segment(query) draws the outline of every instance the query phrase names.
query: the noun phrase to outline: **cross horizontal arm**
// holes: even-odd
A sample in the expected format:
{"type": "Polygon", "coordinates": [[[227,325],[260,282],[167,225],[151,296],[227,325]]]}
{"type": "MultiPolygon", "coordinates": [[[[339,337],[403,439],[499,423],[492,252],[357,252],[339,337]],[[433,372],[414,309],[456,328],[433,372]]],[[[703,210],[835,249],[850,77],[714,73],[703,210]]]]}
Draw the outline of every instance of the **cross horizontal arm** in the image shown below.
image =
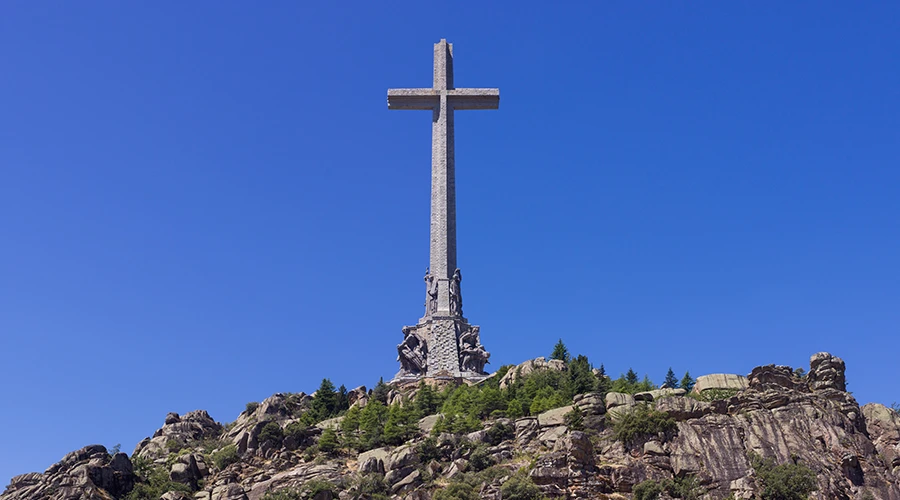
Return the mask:
{"type": "Polygon", "coordinates": [[[456,110],[487,109],[499,109],[499,89],[493,88],[464,88],[450,90],[446,92],[449,104],[456,110]]]}
{"type": "Polygon", "coordinates": [[[414,110],[425,110],[432,109],[439,105],[441,92],[432,89],[422,88],[417,89],[388,89],[388,109],[414,110]]]}
{"type": "Polygon", "coordinates": [[[423,110],[433,109],[440,105],[440,97],[445,94],[452,109],[459,110],[482,109],[499,109],[499,89],[493,88],[469,88],[446,90],[440,90],[424,88],[415,88],[413,89],[388,89],[388,109],[423,110]]]}

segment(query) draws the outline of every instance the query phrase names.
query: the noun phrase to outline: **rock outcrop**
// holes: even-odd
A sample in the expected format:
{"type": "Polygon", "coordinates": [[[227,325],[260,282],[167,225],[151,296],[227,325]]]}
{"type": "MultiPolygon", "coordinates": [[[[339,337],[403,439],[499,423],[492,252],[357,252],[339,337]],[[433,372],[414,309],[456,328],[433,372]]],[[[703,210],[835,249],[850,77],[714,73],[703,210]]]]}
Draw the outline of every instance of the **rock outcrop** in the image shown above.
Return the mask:
{"type": "Polygon", "coordinates": [[[222,426],[211,418],[205,410],[196,410],[181,416],[176,413],[169,413],[166,417],[164,425],[154,433],[152,437],[146,438],[137,444],[133,454],[144,458],[155,459],[167,456],[172,448],[181,448],[193,441],[199,441],[204,439],[217,437],[222,432],[222,426]]]}
{"type": "MultiPolygon", "coordinates": [[[[202,411],[168,415],[163,426],[135,448],[136,463],[163,470],[169,482],[158,495],[163,500],[261,500],[268,493],[286,489],[302,490],[309,499],[364,498],[376,493],[398,500],[429,500],[435,488],[492,466],[495,472],[483,478],[477,493],[481,498],[500,499],[505,482],[522,474],[545,495],[570,498],[628,499],[641,481],[692,478],[704,499],[750,498],[760,493],[759,478],[753,467],[754,454],[781,463],[801,464],[813,471],[817,488],[810,498],[900,500],[900,413],[877,403],[860,407],[846,388],[843,360],[826,353],[812,355],[808,374],[801,378],[791,367],[771,365],[756,367],[747,377],[717,375],[702,379],[700,394],[687,395],[678,390],[664,389],[635,394],[577,394],[571,404],[514,420],[494,416],[483,423],[483,428],[469,433],[432,435],[440,416],[432,415],[410,424],[415,436],[400,446],[387,446],[360,453],[345,451],[331,455],[316,452],[323,427],[340,430],[333,422],[311,427],[294,426],[310,408],[310,396],[303,394],[276,394],[244,412],[225,429],[202,411]],[[618,441],[613,430],[621,418],[646,407],[672,422],[673,430],[642,435],[640,439],[618,441]],[[285,432],[283,438],[261,442],[261,430],[274,424],[285,432]]],[[[109,455],[103,446],[89,446],[68,455],[43,473],[26,474],[13,478],[0,500],[49,499],[123,499],[140,479],[126,454],[109,455]]],[[[566,370],[567,366],[537,358],[509,372],[500,385],[537,370],[566,370]]],[[[352,390],[354,405],[361,407],[372,395],[362,388],[352,390]]],[[[404,400],[403,388],[396,388],[390,399],[404,400]]]]}
{"type": "Polygon", "coordinates": [[[90,445],[70,453],[43,473],[30,473],[13,477],[5,492],[0,497],[5,500],[27,500],[36,499],[59,500],[107,500],[112,497],[120,498],[132,490],[136,480],[131,461],[125,453],[117,453],[111,456],[103,445],[90,445]]]}

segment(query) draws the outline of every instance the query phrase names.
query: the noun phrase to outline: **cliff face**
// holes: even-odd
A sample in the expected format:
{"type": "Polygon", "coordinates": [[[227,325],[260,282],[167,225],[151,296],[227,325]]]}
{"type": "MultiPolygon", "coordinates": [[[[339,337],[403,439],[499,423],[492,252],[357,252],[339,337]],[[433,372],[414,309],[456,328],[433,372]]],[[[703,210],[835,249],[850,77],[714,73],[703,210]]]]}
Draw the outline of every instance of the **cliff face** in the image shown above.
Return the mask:
{"type": "MultiPolygon", "coordinates": [[[[103,447],[93,445],[72,453],[43,473],[15,476],[0,499],[104,499],[153,496],[166,499],[258,500],[275,491],[294,490],[308,498],[394,498],[425,499],[465,478],[466,487],[482,498],[533,498],[509,485],[516,481],[537,486],[543,495],[572,498],[631,499],[636,485],[649,480],[690,480],[700,498],[759,498],[764,485],[750,458],[754,454],[782,464],[801,464],[815,472],[814,499],[900,499],[900,414],[877,403],[860,407],[846,390],[843,361],[823,352],[812,357],[808,376],[800,378],[788,367],[770,365],[755,368],[734,390],[720,392],[720,398],[692,398],[670,389],[633,395],[612,393],[576,395],[573,405],[514,420],[499,418],[485,422],[483,430],[463,435],[445,434],[426,439],[437,417],[422,418],[420,435],[401,446],[380,448],[357,454],[353,452],[311,453],[323,445],[323,430],[338,424],[329,420],[274,441],[260,439],[270,421],[287,430],[309,408],[310,398],[303,394],[275,395],[225,428],[201,411],[169,416],[161,429],[138,445],[131,459],[124,454],[108,455],[103,447]],[[643,406],[650,406],[675,423],[667,430],[626,440],[617,439],[615,422],[643,406]],[[150,469],[164,472],[162,479],[147,480],[150,469]]],[[[369,399],[365,390],[356,390],[351,399],[362,405],[369,399]]]]}

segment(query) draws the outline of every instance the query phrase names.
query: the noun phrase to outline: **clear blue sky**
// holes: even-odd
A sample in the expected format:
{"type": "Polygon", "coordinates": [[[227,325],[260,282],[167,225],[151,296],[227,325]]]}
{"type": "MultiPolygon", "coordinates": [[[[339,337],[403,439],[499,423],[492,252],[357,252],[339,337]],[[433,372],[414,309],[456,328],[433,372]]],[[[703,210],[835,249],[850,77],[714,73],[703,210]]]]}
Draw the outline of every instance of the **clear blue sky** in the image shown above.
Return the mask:
{"type": "Polygon", "coordinates": [[[321,2],[11,2],[0,5],[0,441],[0,483],[15,474],[44,469],[72,450],[91,443],[132,447],[162,425],[166,412],[205,409],[223,423],[234,419],[247,403],[280,391],[314,391],[324,376],[350,388],[393,376],[400,328],[421,316],[428,253],[430,114],[386,109],[387,88],[431,86],[432,44],[445,37],[455,45],[456,85],[501,88],[501,110],[459,112],[456,119],[459,249],[467,316],[481,328],[494,368],[548,354],[558,337],[616,376],[630,367],[660,383],[670,365],[677,373],[749,372],[756,365],[773,363],[807,367],[810,354],[825,349],[847,360],[849,388],[861,403],[900,401],[897,360],[900,340],[900,11],[898,2],[678,3],[584,2],[581,7],[543,2],[479,3],[321,2]]]}

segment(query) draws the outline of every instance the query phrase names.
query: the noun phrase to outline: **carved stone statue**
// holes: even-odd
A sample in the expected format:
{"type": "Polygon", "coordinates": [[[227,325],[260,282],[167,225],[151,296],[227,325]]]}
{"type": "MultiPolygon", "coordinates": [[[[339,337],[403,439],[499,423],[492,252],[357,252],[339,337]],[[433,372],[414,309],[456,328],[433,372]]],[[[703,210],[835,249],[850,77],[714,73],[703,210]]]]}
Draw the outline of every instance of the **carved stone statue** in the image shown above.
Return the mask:
{"type": "Polygon", "coordinates": [[[462,308],[461,285],[461,272],[459,268],[457,268],[450,280],[449,286],[450,292],[450,312],[452,316],[462,316],[463,314],[462,308]]]}
{"type": "Polygon", "coordinates": [[[425,373],[427,366],[427,346],[425,340],[419,335],[414,327],[407,326],[402,328],[404,335],[404,340],[397,346],[398,354],[397,358],[401,364],[401,370],[407,374],[414,375],[425,373]]]}
{"type": "Polygon", "coordinates": [[[484,373],[484,365],[488,363],[490,355],[480,343],[480,328],[477,326],[473,326],[459,336],[459,344],[460,370],[479,373],[484,373]]]}
{"type": "Polygon", "coordinates": [[[426,274],[424,278],[426,285],[426,295],[425,312],[426,316],[435,313],[437,309],[438,283],[434,279],[434,275],[430,273],[430,269],[426,269],[426,274]]]}

